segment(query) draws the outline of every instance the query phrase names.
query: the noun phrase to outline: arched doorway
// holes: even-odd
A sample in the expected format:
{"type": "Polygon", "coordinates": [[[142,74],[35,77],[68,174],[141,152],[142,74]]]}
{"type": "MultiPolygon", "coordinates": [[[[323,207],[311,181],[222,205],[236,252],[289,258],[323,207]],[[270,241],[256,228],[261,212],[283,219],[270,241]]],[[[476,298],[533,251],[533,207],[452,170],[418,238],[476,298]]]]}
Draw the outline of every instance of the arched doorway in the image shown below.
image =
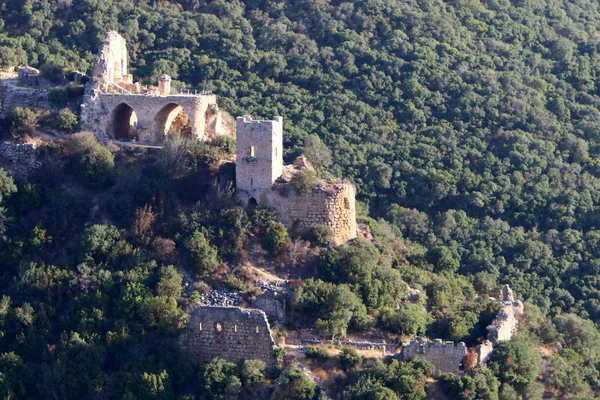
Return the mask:
{"type": "Polygon", "coordinates": [[[138,120],[134,110],[130,106],[125,103],[122,103],[116,106],[111,115],[109,130],[109,135],[120,141],[125,141],[138,140],[137,123],[138,120]]]}
{"type": "Polygon", "coordinates": [[[162,143],[167,135],[174,132],[178,132],[185,137],[192,137],[192,129],[189,116],[180,105],[173,103],[169,103],[158,112],[154,118],[154,120],[157,142],[162,143]]]}

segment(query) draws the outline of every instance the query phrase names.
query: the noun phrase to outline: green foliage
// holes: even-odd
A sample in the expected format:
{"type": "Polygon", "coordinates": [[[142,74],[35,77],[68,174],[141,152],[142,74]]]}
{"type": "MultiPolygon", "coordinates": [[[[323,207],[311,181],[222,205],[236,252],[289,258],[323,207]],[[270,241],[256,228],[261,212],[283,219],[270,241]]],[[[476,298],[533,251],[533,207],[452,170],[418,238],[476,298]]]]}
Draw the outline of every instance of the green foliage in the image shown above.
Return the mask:
{"type": "Polygon", "coordinates": [[[318,396],[318,388],[305,374],[305,373],[296,367],[291,367],[284,374],[282,384],[275,393],[275,399],[282,400],[317,400],[318,396]]]}
{"type": "Polygon", "coordinates": [[[70,109],[66,108],[62,108],[59,112],[56,117],[56,127],[59,129],[68,133],[74,132],[78,126],[78,119],[77,115],[73,113],[70,109]]]}
{"type": "Polygon", "coordinates": [[[20,137],[26,134],[32,134],[35,130],[37,126],[38,122],[35,112],[27,108],[18,106],[11,109],[8,114],[8,121],[10,125],[9,129],[12,136],[15,137],[20,137]]]}
{"type": "Polygon", "coordinates": [[[329,359],[329,354],[327,350],[323,348],[315,346],[308,346],[305,351],[305,356],[310,359],[321,362],[323,362],[329,359]]]}
{"type": "Polygon", "coordinates": [[[48,101],[51,107],[64,107],[68,102],[69,98],[66,90],[62,88],[52,88],[49,92],[48,97],[48,101]]]}
{"type": "Polygon", "coordinates": [[[400,309],[394,310],[387,308],[382,311],[379,316],[381,324],[385,329],[404,335],[423,335],[430,320],[430,318],[421,305],[417,304],[408,303],[402,305],[400,309]]]}
{"type": "Polygon", "coordinates": [[[237,399],[241,388],[241,382],[237,375],[237,365],[219,358],[215,358],[209,363],[204,366],[201,373],[201,385],[198,394],[199,398],[209,400],[220,400],[237,399]]]}
{"type": "Polygon", "coordinates": [[[218,148],[222,151],[227,154],[234,154],[236,150],[236,143],[235,139],[229,136],[225,135],[218,135],[213,139],[212,144],[218,148]]]}
{"type": "Polygon", "coordinates": [[[281,251],[290,243],[290,238],[286,228],[282,223],[272,220],[270,220],[265,228],[261,238],[261,243],[265,249],[276,253],[281,251]]]}
{"type": "Polygon", "coordinates": [[[518,391],[523,391],[534,381],[539,369],[539,365],[541,357],[531,339],[524,334],[516,334],[510,341],[496,343],[488,365],[490,369],[499,379],[501,383],[505,383],[510,385],[518,391]]]}
{"type": "Polygon", "coordinates": [[[262,383],[265,381],[265,365],[264,361],[258,360],[244,360],[241,366],[240,373],[240,377],[243,385],[250,385],[262,383]]]}
{"type": "Polygon", "coordinates": [[[310,169],[302,169],[293,175],[290,181],[290,185],[302,195],[305,196],[309,195],[313,191],[313,186],[317,180],[317,175],[315,171],[310,169]]]}
{"type": "Polygon", "coordinates": [[[498,400],[498,391],[499,383],[496,377],[486,368],[478,368],[473,371],[461,377],[450,374],[445,374],[440,377],[441,387],[446,395],[453,399],[462,400],[498,400]]]}
{"type": "Polygon", "coordinates": [[[347,372],[359,366],[364,362],[364,358],[360,355],[358,353],[354,348],[350,347],[343,347],[339,355],[338,356],[340,364],[343,370],[347,372]]]}
{"type": "Polygon", "coordinates": [[[210,244],[203,233],[199,231],[195,231],[191,235],[185,242],[184,244],[188,254],[188,261],[187,265],[189,270],[199,276],[206,277],[213,273],[220,264],[216,247],[210,244]]]}
{"type": "Polygon", "coordinates": [[[72,170],[82,183],[93,189],[105,189],[113,184],[115,177],[115,171],[114,156],[106,147],[96,140],[92,133],[86,132],[80,132],[73,135],[67,140],[66,145],[72,156],[72,170]]]}
{"type": "Polygon", "coordinates": [[[306,236],[306,239],[319,246],[324,246],[330,243],[333,235],[332,230],[328,226],[320,224],[314,224],[305,236],[306,236]]]}

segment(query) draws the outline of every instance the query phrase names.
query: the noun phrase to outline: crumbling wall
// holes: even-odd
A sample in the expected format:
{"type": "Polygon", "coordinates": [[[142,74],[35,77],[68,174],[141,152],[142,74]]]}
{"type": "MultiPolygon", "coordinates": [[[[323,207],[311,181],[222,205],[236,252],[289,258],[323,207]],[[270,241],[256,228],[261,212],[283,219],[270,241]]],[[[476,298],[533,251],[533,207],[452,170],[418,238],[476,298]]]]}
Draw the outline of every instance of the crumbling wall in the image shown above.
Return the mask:
{"type": "Polygon", "coordinates": [[[30,170],[39,166],[39,164],[36,159],[36,150],[34,144],[19,144],[6,142],[0,144],[0,156],[5,159],[10,163],[9,168],[13,174],[24,174],[30,171],[30,170]]]}
{"type": "Polygon", "coordinates": [[[208,362],[214,358],[219,357],[232,362],[237,363],[247,359],[256,359],[264,361],[268,367],[273,365],[275,361],[273,348],[274,342],[270,332],[270,327],[264,312],[256,309],[243,309],[235,307],[201,307],[196,308],[190,316],[188,325],[180,337],[180,345],[189,355],[194,363],[200,364],[208,362]]]}
{"type": "Polygon", "coordinates": [[[2,113],[5,114],[15,107],[22,107],[37,110],[47,110],[51,108],[48,99],[49,90],[41,89],[35,89],[16,86],[16,79],[7,79],[5,80],[0,80],[0,91],[2,98],[1,104],[2,106],[2,113]]]}
{"type": "Polygon", "coordinates": [[[507,304],[505,303],[500,310],[492,323],[487,327],[488,333],[487,339],[493,342],[510,340],[516,332],[518,328],[518,317],[522,316],[523,308],[523,304],[520,302],[510,302],[507,304]]]}
{"type": "Polygon", "coordinates": [[[400,356],[404,361],[409,361],[415,359],[425,360],[431,362],[435,367],[435,374],[447,373],[462,374],[463,362],[467,354],[467,348],[464,342],[456,344],[453,342],[444,342],[440,339],[436,339],[435,341],[422,343],[414,341],[403,347],[400,356]]]}
{"type": "Polygon", "coordinates": [[[283,322],[285,320],[286,304],[286,296],[278,292],[270,290],[265,290],[262,294],[258,295],[251,303],[252,307],[262,310],[273,321],[283,322]]]}
{"type": "Polygon", "coordinates": [[[111,84],[121,83],[131,83],[131,77],[128,73],[128,61],[126,43],[125,39],[118,33],[114,31],[110,31],[105,34],[105,39],[100,45],[94,66],[92,70],[91,79],[96,89],[106,92],[111,84]]]}

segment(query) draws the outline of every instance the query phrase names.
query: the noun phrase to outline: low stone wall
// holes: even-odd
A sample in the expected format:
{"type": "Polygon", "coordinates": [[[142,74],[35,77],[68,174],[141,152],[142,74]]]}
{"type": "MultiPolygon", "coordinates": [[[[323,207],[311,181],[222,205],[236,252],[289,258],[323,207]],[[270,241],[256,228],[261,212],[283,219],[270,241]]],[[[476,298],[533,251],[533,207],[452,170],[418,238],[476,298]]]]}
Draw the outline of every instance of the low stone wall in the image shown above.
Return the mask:
{"type": "Polygon", "coordinates": [[[270,332],[270,327],[264,312],[256,309],[243,309],[235,307],[201,307],[196,308],[190,315],[188,325],[180,337],[180,345],[189,355],[194,363],[200,364],[208,362],[217,357],[236,363],[249,359],[256,359],[264,361],[268,367],[274,365],[275,361],[273,348],[274,342],[270,332]]]}
{"type": "Polygon", "coordinates": [[[405,361],[416,359],[428,361],[432,363],[435,367],[435,374],[445,373],[462,374],[463,361],[467,355],[467,348],[464,342],[456,344],[453,342],[444,342],[440,339],[437,339],[432,342],[426,342],[422,343],[414,341],[403,347],[399,357],[405,361]]]}
{"type": "Polygon", "coordinates": [[[367,342],[363,341],[347,341],[331,340],[309,339],[303,339],[301,343],[310,344],[332,344],[336,345],[356,347],[361,349],[370,350],[382,350],[382,355],[384,356],[389,353],[392,353],[396,348],[398,344],[390,343],[367,342]]]}

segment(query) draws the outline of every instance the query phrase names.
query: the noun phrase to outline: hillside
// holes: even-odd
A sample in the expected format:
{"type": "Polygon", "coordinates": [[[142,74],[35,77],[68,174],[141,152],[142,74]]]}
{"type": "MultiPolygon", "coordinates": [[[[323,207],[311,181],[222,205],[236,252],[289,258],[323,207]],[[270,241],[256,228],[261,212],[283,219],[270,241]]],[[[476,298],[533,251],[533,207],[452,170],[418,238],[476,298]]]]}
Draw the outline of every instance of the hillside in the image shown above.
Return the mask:
{"type": "MultiPolygon", "coordinates": [[[[334,249],[322,246],[302,263],[318,280],[306,280],[294,297],[299,326],[334,317],[321,310],[334,286],[355,308],[350,330],[367,330],[375,326],[399,335],[404,328],[390,309],[409,298],[402,283],[425,293],[418,302],[427,308],[427,318],[410,332],[475,343],[482,333],[477,321],[494,313],[482,299],[495,294],[498,286],[507,282],[528,306],[529,320],[522,324],[528,336],[505,350],[510,353],[550,344],[563,349],[547,359],[543,371],[513,371],[498,360],[493,375],[502,383],[500,398],[541,398],[540,380],[548,398],[593,397],[600,392],[600,374],[596,356],[600,321],[600,129],[600,5],[590,0],[493,0],[237,1],[110,1],[0,1],[0,68],[26,64],[89,72],[104,31],[116,28],[128,41],[133,76],[151,84],[166,72],[177,89],[211,90],[219,96],[219,106],[232,115],[283,116],[287,162],[304,152],[323,175],[344,176],[357,186],[361,222],[372,231],[375,240],[334,249]]],[[[174,172],[167,160],[173,153],[122,151],[113,156],[82,139],[98,156],[87,172],[80,169],[89,160],[79,154],[81,143],[62,144],[46,159],[46,167],[17,182],[15,194],[7,179],[0,179],[0,200],[6,199],[0,221],[2,241],[2,292],[11,297],[0,305],[3,336],[0,340],[0,385],[9,368],[8,353],[36,366],[30,376],[48,378],[34,388],[22,388],[23,398],[60,397],[71,391],[82,396],[101,386],[109,399],[124,396],[117,381],[128,374],[151,373],[150,382],[160,380],[161,369],[135,365],[124,372],[112,364],[102,370],[111,378],[76,378],[59,369],[58,360],[71,357],[69,347],[96,344],[85,357],[105,360],[109,340],[124,326],[135,325],[149,350],[155,340],[165,340],[159,329],[177,329],[181,292],[160,292],[156,283],[174,276],[168,265],[194,264],[196,277],[242,291],[248,289],[221,268],[239,261],[249,237],[255,240],[279,232],[267,232],[269,215],[256,217],[235,206],[226,186],[211,186],[212,182],[225,183],[232,173],[217,162],[231,152],[231,142],[187,147],[185,168],[174,172]],[[99,296],[71,292],[73,278],[82,285],[90,275],[99,296]],[[49,326],[28,332],[33,317],[24,310],[35,297],[37,317],[49,326]],[[78,321],[62,320],[56,315],[76,308],[78,321]],[[167,309],[170,321],[158,321],[146,315],[167,309]],[[62,355],[48,349],[40,360],[41,348],[60,342],[62,355]],[[90,235],[103,237],[104,247],[85,241],[90,235]],[[62,392],[53,392],[51,378],[59,376],[62,392]],[[132,304],[109,304],[117,294],[132,304]],[[142,229],[144,215],[153,221],[142,229]],[[63,304],[63,297],[80,304],[63,304]],[[225,202],[214,207],[215,197],[225,202]]],[[[170,377],[169,394],[180,396],[198,382],[176,362],[155,354],[170,377]]],[[[357,399],[399,388],[373,371],[346,382],[356,393],[367,380],[382,386],[357,399]]],[[[279,253],[289,242],[268,249],[283,265],[290,260],[279,253]]],[[[483,373],[472,378],[477,385],[494,380],[483,373]]],[[[419,367],[394,373],[419,375],[419,367]]],[[[448,387],[466,387],[473,382],[449,383],[448,387]]]]}

